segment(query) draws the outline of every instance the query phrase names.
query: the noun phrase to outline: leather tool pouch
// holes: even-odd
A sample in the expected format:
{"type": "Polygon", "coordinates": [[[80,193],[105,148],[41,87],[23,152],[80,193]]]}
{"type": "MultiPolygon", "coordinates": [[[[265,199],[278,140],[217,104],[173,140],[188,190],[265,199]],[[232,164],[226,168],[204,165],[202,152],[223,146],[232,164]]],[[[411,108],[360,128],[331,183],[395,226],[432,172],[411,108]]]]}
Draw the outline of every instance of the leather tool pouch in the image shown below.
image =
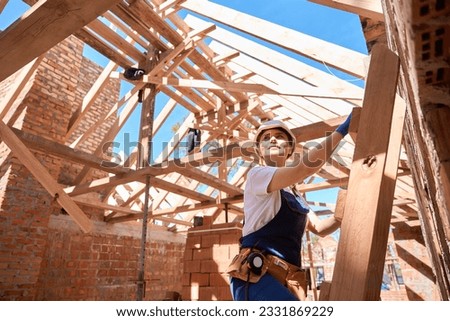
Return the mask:
{"type": "Polygon", "coordinates": [[[308,283],[305,270],[299,268],[294,266],[290,266],[286,263],[280,264],[285,261],[272,257],[266,258],[265,257],[260,273],[254,273],[250,267],[248,260],[250,253],[262,253],[254,249],[247,248],[243,248],[238,255],[235,256],[225,272],[232,277],[253,283],[257,283],[265,273],[269,272],[270,274],[282,284],[286,286],[290,292],[294,294],[300,301],[305,301],[307,297],[307,287],[308,283]]]}
{"type": "Polygon", "coordinates": [[[308,283],[307,281],[306,272],[303,270],[299,270],[297,271],[289,271],[287,276],[286,279],[286,286],[291,292],[292,293],[297,296],[298,300],[305,301],[307,297],[307,287],[308,283]]]}
{"type": "Polygon", "coordinates": [[[232,277],[240,279],[244,281],[247,281],[251,283],[257,283],[266,272],[268,268],[268,264],[267,260],[263,260],[262,266],[259,273],[255,273],[250,267],[249,263],[247,259],[251,252],[259,252],[248,248],[241,249],[240,253],[235,256],[225,272],[232,277]]]}

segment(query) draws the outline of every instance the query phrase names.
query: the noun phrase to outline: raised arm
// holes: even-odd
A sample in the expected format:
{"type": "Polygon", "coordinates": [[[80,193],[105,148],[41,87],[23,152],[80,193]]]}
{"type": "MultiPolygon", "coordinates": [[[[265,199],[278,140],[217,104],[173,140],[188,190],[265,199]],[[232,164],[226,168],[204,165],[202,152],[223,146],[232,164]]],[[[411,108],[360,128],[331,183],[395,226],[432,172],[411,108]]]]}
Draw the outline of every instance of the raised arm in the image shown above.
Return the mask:
{"type": "Polygon", "coordinates": [[[308,222],[306,228],[313,233],[319,236],[323,237],[332,233],[340,227],[341,222],[336,219],[334,215],[327,218],[321,220],[313,211],[308,214],[308,222]]]}
{"type": "Polygon", "coordinates": [[[293,166],[287,167],[281,167],[277,169],[268,187],[268,192],[272,192],[295,184],[316,173],[326,162],[331,156],[337,146],[344,136],[340,132],[336,131],[327,137],[316,147],[303,154],[299,162],[293,166]]]}

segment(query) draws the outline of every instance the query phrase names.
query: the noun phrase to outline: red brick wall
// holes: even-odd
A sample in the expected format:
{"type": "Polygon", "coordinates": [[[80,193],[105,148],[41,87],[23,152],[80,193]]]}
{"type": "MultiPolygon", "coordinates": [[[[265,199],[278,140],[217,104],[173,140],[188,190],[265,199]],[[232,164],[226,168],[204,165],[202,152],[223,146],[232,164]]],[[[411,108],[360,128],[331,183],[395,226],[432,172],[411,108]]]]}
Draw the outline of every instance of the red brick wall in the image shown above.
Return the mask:
{"type": "Polygon", "coordinates": [[[229,286],[228,276],[224,274],[225,271],[232,259],[239,252],[239,239],[242,234],[242,225],[237,223],[223,223],[225,224],[207,225],[191,228],[188,233],[184,255],[184,269],[182,299],[187,300],[199,301],[231,300],[232,298],[229,286]]]}
{"type": "MultiPolygon", "coordinates": [[[[48,221],[50,216],[59,210],[52,198],[13,154],[2,144],[2,172],[8,172],[6,185],[1,185],[4,192],[1,210],[0,243],[0,260],[4,268],[0,270],[0,299],[33,300],[36,296],[36,287],[43,255],[47,244],[48,221]]],[[[70,93],[70,88],[76,88],[77,78],[66,75],[68,69],[78,75],[81,58],[81,44],[67,39],[49,52],[38,69],[34,84],[30,91],[16,111],[15,122],[15,126],[25,131],[60,142],[65,132],[68,119],[74,95],[70,93]],[[80,56],[78,60],[65,54],[69,51],[74,51],[80,56]]],[[[59,173],[61,160],[42,153],[34,154],[55,178],[59,173]]]]}
{"type": "MultiPolygon", "coordinates": [[[[135,300],[136,296],[137,265],[139,256],[141,228],[140,224],[123,224],[113,227],[106,223],[100,222],[95,222],[93,232],[89,234],[82,233],[73,221],[65,215],[51,217],[47,237],[47,241],[49,245],[46,249],[40,272],[36,300],[135,300]]],[[[182,275],[181,271],[184,248],[184,237],[176,236],[169,232],[150,229],[146,254],[146,289],[145,300],[162,300],[169,291],[181,292],[182,275]]]]}
{"type": "MultiPolygon", "coordinates": [[[[61,213],[61,208],[10,151],[6,144],[0,143],[0,300],[131,300],[135,299],[137,272],[136,266],[139,253],[141,230],[140,224],[124,223],[114,225],[103,222],[101,211],[83,207],[84,212],[93,220],[94,226],[93,232],[85,235],[69,216],[61,213]]],[[[28,132],[63,143],[70,117],[98,76],[101,68],[82,57],[83,44],[76,38],[70,37],[48,52],[39,67],[31,88],[22,103],[10,113],[11,125],[28,132]]],[[[152,230],[149,231],[146,259],[146,300],[162,300],[168,290],[181,292],[182,266],[185,239],[173,233],[152,230]]],[[[69,186],[82,167],[44,153],[35,153],[35,155],[59,183],[69,186]]],[[[111,109],[118,96],[119,84],[111,81],[83,122],[80,130],[84,130],[103,113],[111,109]]],[[[81,149],[93,152],[103,138],[108,127],[115,120],[113,116],[107,125],[102,127],[81,149]]],[[[0,84],[0,98],[7,91],[13,77],[0,84]]],[[[104,173],[98,171],[91,174],[89,178],[102,177],[104,173]]]]}
{"type": "Polygon", "coordinates": [[[402,274],[405,285],[405,289],[408,300],[414,301],[419,300],[419,301],[440,300],[438,290],[436,286],[434,274],[426,246],[425,245],[420,226],[410,226],[405,222],[400,222],[395,224],[392,231],[395,241],[398,260],[401,267],[402,274]]]}

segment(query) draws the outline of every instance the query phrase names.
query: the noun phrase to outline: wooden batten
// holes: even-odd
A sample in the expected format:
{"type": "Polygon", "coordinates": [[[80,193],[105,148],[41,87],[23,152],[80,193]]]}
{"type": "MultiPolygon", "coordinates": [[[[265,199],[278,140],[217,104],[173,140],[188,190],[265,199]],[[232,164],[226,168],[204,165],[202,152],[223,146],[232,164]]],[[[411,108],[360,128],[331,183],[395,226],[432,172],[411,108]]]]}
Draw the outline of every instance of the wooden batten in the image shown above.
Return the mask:
{"type": "Polygon", "coordinates": [[[26,13],[22,17],[19,22],[12,25],[3,32],[0,41],[0,59],[2,62],[2,67],[0,70],[0,81],[5,79],[23,66],[42,54],[67,37],[84,26],[87,22],[92,20],[119,2],[119,0],[102,0],[93,2],[88,0],[55,0],[50,2],[38,2],[39,7],[34,6],[26,13]],[[55,10],[60,11],[55,15],[55,10]]]}
{"type": "Polygon", "coordinates": [[[364,55],[330,43],[300,33],[263,20],[204,0],[189,0],[180,5],[184,8],[205,16],[234,28],[298,53],[312,59],[327,63],[329,65],[358,77],[365,77],[365,70],[363,62],[364,55]],[[289,37],[284,36],[289,33],[289,37]]]}
{"type": "Polygon", "coordinates": [[[364,100],[360,121],[344,210],[344,219],[341,226],[341,231],[329,300],[379,300],[383,273],[397,171],[405,111],[401,104],[395,104],[395,100],[399,68],[399,58],[386,47],[378,44],[373,50],[364,100]]]}
{"type": "Polygon", "coordinates": [[[85,233],[89,232],[92,228],[92,223],[86,215],[67,194],[39,161],[27,148],[8,126],[2,121],[0,121],[0,134],[2,139],[21,162],[47,191],[66,211],[74,220],[85,233]]]}
{"type": "Polygon", "coordinates": [[[381,1],[377,0],[373,1],[374,0],[308,0],[310,1],[319,4],[325,5],[334,8],[346,11],[354,14],[372,19],[376,21],[384,21],[384,16],[381,1]]]}

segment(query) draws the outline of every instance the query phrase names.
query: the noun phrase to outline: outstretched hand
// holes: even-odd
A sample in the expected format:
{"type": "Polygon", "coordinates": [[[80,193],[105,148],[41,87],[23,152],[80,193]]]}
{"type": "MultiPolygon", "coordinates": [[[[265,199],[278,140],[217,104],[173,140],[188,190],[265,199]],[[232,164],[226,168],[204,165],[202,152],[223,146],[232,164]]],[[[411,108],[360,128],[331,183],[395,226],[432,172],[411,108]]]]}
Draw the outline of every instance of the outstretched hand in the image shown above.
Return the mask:
{"type": "Polygon", "coordinates": [[[337,127],[336,132],[339,132],[342,136],[346,136],[348,133],[351,120],[352,116],[352,113],[350,113],[346,120],[340,125],[337,127]]]}

